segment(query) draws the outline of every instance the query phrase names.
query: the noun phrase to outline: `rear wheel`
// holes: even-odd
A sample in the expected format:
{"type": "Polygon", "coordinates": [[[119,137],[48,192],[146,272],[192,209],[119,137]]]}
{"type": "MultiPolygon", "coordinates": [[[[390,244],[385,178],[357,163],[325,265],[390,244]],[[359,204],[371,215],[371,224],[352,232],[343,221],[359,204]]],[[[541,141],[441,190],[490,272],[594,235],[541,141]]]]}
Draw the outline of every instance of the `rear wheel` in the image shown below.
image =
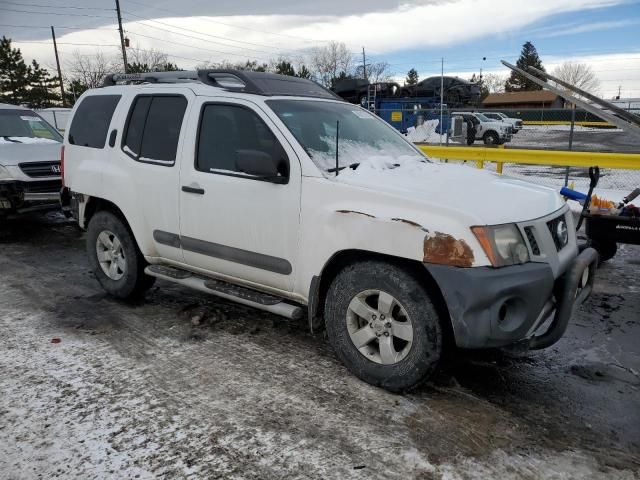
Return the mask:
{"type": "Polygon", "coordinates": [[[436,370],[442,350],[442,332],[438,315],[427,292],[421,283],[408,272],[396,266],[381,261],[369,261],[354,264],[347,267],[335,278],[328,292],[325,308],[325,318],[329,340],[338,357],[356,376],[369,383],[396,392],[406,391],[415,388],[428,379],[436,370]]]}
{"type": "Polygon", "coordinates": [[[119,298],[129,298],[138,296],[153,285],[155,278],[146,275],[143,270],[147,265],[128,227],[119,217],[108,211],[100,211],[93,216],[89,223],[87,233],[87,250],[90,264],[99,282],[107,293],[119,298]]]}

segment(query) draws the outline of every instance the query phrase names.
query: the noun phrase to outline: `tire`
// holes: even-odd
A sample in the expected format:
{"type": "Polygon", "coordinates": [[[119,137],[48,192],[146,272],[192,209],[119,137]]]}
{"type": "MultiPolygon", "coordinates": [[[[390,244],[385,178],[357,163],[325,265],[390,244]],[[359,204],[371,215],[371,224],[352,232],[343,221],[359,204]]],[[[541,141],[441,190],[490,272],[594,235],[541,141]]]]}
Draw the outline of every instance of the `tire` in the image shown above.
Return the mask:
{"type": "Polygon", "coordinates": [[[486,132],[483,137],[484,144],[487,145],[498,145],[500,141],[498,134],[496,132],[490,131],[491,132],[486,132]]]}
{"type": "Polygon", "coordinates": [[[361,95],[359,98],[358,103],[360,106],[366,109],[368,109],[368,95],[361,95]]]}
{"type": "Polygon", "coordinates": [[[612,241],[599,241],[595,242],[592,242],[592,247],[596,249],[599,255],[599,263],[603,263],[611,259],[616,255],[617,251],[617,244],[612,241]]]}
{"type": "Polygon", "coordinates": [[[147,265],[130,230],[123,220],[109,211],[99,211],[90,220],[87,231],[87,251],[91,268],[100,284],[107,293],[118,298],[125,299],[138,297],[154,284],[155,278],[144,274],[144,269],[147,265]]]}
{"type": "Polygon", "coordinates": [[[328,339],[338,357],[352,373],[369,384],[381,387],[393,392],[404,392],[418,387],[434,373],[441,357],[443,345],[442,330],[439,317],[427,291],[419,281],[407,271],[383,261],[368,261],[351,264],[339,273],[330,286],[325,303],[325,318],[328,339]],[[379,303],[384,295],[384,303],[389,305],[389,296],[396,302],[390,310],[379,303]],[[355,313],[356,308],[360,313],[364,304],[367,320],[355,313]],[[382,318],[384,311],[391,312],[391,323],[387,317],[382,318]],[[360,341],[361,348],[356,347],[352,335],[360,341]]]}

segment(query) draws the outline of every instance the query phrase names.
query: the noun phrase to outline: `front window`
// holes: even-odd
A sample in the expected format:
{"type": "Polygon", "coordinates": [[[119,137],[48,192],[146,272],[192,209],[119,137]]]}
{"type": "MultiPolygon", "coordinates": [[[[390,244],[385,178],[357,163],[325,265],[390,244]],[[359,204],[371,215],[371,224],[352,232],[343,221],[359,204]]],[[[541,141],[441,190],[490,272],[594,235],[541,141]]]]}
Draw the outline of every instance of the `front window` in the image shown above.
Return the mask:
{"type": "Polygon", "coordinates": [[[484,115],[480,113],[476,113],[476,117],[482,122],[488,122],[493,121],[484,115]]]}
{"type": "Polygon", "coordinates": [[[391,168],[407,158],[418,158],[425,160],[424,156],[395,130],[370,112],[351,104],[344,103],[302,100],[270,100],[266,102],[296,138],[316,165],[325,172],[335,171],[336,163],[336,143],[338,143],[338,164],[341,168],[350,166],[355,169],[360,163],[373,162],[383,168],[391,168]]]}
{"type": "Polygon", "coordinates": [[[62,138],[60,134],[42,118],[34,112],[29,110],[7,109],[0,109],[0,143],[57,143],[62,142],[62,138]]]}

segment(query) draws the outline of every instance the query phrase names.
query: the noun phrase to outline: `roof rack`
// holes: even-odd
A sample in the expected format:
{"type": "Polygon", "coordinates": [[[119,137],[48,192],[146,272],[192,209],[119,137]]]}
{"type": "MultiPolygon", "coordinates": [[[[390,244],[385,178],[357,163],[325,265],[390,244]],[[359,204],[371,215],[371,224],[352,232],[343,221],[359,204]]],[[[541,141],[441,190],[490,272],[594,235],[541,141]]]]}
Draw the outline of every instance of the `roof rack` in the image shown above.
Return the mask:
{"type": "Polygon", "coordinates": [[[115,73],[106,75],[103,82],[103,86],[107,86],[148,83],[190,83],[197,82],[223,89],[223,90],[269,96],[277,95],[288,96],[302,96],[343,100],[338,95],[313,81],[308,79],[270,73],[237,70],[215,69],[204,69],[206,70],[161,72],[154,72],[130,74],[115,73]]]}

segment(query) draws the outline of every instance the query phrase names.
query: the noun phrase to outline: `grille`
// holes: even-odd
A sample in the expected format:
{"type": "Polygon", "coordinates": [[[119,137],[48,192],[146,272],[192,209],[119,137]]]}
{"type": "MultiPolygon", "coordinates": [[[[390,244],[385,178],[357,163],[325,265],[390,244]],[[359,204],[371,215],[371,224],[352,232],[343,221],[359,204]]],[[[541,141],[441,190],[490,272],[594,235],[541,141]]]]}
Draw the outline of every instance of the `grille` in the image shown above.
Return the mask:
{"type": "Polygon", "coordinates": [[[60,176],[60,161],[47,161],[45,162],[38,162],[20,163],[19,166],[23,173],[28,176],[34,178],[48,177],[55,176],[60,176]]]}
{"type": "Polygon", "coordinates": [[[59,192],[62,187],[62,180],[50,180],[48,181],[26,182],[22,182],[25,191],[31,193],[46,193],[59,192]]]}
{"type": "Polygon", "coordinates": [[[546,222],[557,250],[560,251],[568,243],[563,243],[558,237],[557,232],[557,228],[558,224],[562,221],[566,221],[564,216],[560,216],[548,222],[546,222]]]}
{"type": "Polygon", "coordinates": [[[534,234],[533,231],[533,227],[525,227],[524,230],[527,237],[527,239],[531,248],[533,255],[540,255],[540,249],[534,234]]]}

